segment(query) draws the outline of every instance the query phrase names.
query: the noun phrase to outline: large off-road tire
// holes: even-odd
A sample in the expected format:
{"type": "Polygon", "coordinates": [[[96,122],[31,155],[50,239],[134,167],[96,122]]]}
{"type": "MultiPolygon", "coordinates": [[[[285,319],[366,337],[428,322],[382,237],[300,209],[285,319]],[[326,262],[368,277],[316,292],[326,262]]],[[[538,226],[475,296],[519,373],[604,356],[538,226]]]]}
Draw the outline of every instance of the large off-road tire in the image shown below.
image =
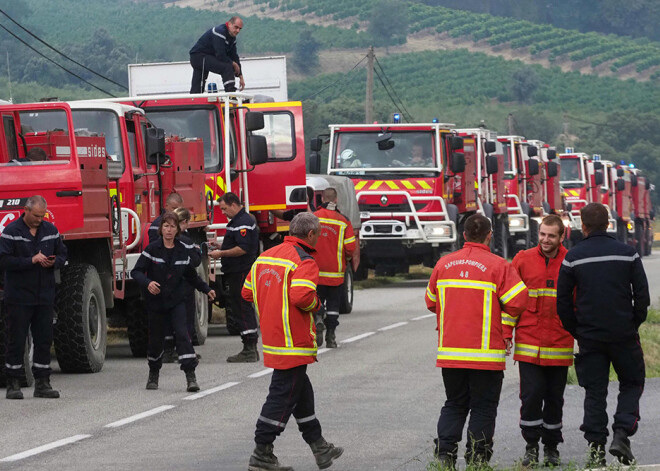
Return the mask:
{"type": "MultiPolygon", "coordinates": [[[[7,328],[6,315],[3,304],[0,301],[0,387],[6,387],[6,378],[4,374],[5,355],[6,346],[8,341],[7,334],[8,336],[7,328]]],[[[32,342],[31,333],[26,340],[26,344],[23,363],[24,367],[24,370],[21,375],[21,387],[30,387],[34,384],[34,379],[31,368],[32,352],[32,342]]]]}
{"type": "Polygon", "coordinates": [[[137,358],[144,358],[147,356],[148,342],[148,321],[146,309],[141,298],[138,297],[125,300],[125,311],[127,327],[127,334],[132,355],[137,358]]]}
{"type": "Polygon", "coordinates": [[[644,221],[639,218],[635,220],[635,243],[636,243],[635,247],[641,258],[646,255],[644,250],[645,244],[645,232],[644,221]]]}
{"type": "MultiPolygon", "coordinates": [[[[205,293],[195,290],[194,299],[195,297],[195,314],[193,334],[192,339],[193,345],[203,345],[208,337],[209,314],[209,304],[208,297],[205,293]]],[[[208,270],[207,261],[203,261],[196,269],[197,273],[204,281],[208,283],[208,270]]]]}
{"type": "Polygon", "coordinates": [[[353,282],[354,278],[352,269],[349,265],[345,271],[344,282],[341,286],[341,292],[339,310],[339,314],[348,314],[352,312],[353,304],[353,282]]]}
{"type": "Polygon", "coordinates": [[[56,356],[62,372],[70,373],[89,373],[101,371],[105,359],[107,339],[107,326],[105,302],[101,282],[95,267],[89,264],[75,263],[64,268],[61,273],[62,283],[59,288],[56,300],[57,323],[54,328],[54,343],[56,356]]]}
{"type": "Polygon", "coordinates": [[[509,235],[508,218],[506,214],[495,215],[493,223],[492,249],[493,253],[506,259],[510,257],[509,250],[509,235]]]}

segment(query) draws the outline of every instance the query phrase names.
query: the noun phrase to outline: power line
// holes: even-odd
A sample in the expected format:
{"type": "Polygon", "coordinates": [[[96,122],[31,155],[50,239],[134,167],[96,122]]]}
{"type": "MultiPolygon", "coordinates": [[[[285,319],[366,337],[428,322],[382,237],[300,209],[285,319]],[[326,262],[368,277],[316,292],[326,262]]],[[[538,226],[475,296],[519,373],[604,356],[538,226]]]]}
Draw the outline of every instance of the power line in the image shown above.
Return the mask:
{"type": "Polygon", "coordinates": [[[362,59],[355,64],[352,68],[341,77],[334,82],[325,87],[318,91],[300,100],[304,101],[312,98],[318,95],[324,91],[338,83],[338,82],[347,80],[351,72],[357,68],[363,61],[367,59],[366,54],[362,59]]]}
{"type": "Polygon", "coordinates": [[[410,122],[413,122],[414,120],[411,115],[408,111],[403,101],[400,97],[391,83],[382,66],[378,60],[376,56],[374,56],[377,64],[386,80],[390,87],[392,91],[399,101],[402,107],[406,113],[410,122]]]}
{"type": "Polygon", "coordinates": [[[412,119],[408,119],[411,118],[405,114],[399,106],[394,99],[392,95],[386,86],[377,69],[374,69],[374,73],[375,72],[378,79],[383,86],[383,87],[394,105],[397,109],[404,117],[408,122],[412,122],[412,119]]]}
{"type": "Polygon", "coordinates": [[[0,28],[4,29],[5,31],[19,41],[39,55],[63,70],[72,75],[96,89],[114,98],[115,96],[108,92],[100,88],[81,77],[43,54],[6,28],[5,26],[0,24],[0,28]]]}
{"type": "Polygon", "coordinates": [[[0,12],[20,28],[34,38],[49,48],[72,62],[86,70],[96,75],[101,78],[106,80],[126,90],[129,90],[126,86],[115,81],[89,68],[77,61],[68,56],[37,36],[29,30],[24,27],[16,21],[4,11],[0,8],[0,12]]]}

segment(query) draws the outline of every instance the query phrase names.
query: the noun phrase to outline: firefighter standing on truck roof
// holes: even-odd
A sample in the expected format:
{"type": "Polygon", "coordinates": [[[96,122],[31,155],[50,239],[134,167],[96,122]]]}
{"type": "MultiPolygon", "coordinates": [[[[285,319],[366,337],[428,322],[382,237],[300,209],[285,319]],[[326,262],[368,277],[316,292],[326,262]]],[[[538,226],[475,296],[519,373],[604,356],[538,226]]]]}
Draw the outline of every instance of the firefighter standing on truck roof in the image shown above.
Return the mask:
{"type": "Polygon", "coordinates": [[[203,34],[189,52],[191,65],[193,69],[193,73],[190,93],[203,93],[209,71],[222,76],[224,92],[236,92],[235,77],[239,78],[240,82],[239,91],[243,90],[245,86],[240,60],[237,53],[236,38],[244,26],[241,17],[235,16],[224,24],[211,28],[203,34]]]}
{"type": "Polygon", "coordinates": [[[505,260],[490,253],[489,245],[492,234],[490,219],[475,213],[465,221],[464,236],[466,241],[464,248],[441,258],[433,270],[425,296],[427,308],[437,314],[438,345],[437,366],[441,368],[447,398],[438,421],[435,453],[442,467],[453,469],[456,462],[458,446],[468,412],[470,416],[465,459],[469,466],[488,463],[492,455],[494,429],[505,366],[505,342],[502,330],[502,313],[505,309],[513,319],[524,311],[527,301],[527,290],[514,268],[505,260]]]}
{"type": "Polygon", "coordinates": [[[56,227],[51,223],[44,220],[47,210],[47,202],[41,195],[33,195],[26,200],[24,214],[5,228],[0,236],[0,270],[5,270],[4,298],[8,327],[8,342],[4,369],[7,380],[6,399],[23,399],[23,394],[20,389],[20,379],[28,365],[23,365],[24,353],[28,331],[32,333],[34,349],[32,370],[35,380],[34,397],[49,398],[60,398],[59,392],[52,389],[49,379],[51,374],[50,361],[50,351],[53,338],[53,311],[56,293],[55,270],[65,266],[67,250],[56,227]]]}
{"type": "Polygon", "coordinates": [[[581,210],[582,233],[586,237],[568,252],[562,264],[558,279],[557,298],[557,311],[565,328],[577,339],[579,351],[575,356],[575,369],[579,383],[585,390],[583,423],[580,428],[589,444],[591,466],[605,466],[605,446],[608,434],[607,399],[610,365],[614,368],[619,381],[619,393],[612,427],[614,436],[609,451],[627,466],[634,460],[629,439],[637,430],[640,418],[639,405],[645,382],[645,367],[638,329],[646,319],[650,298],[647,278],[639,255],[634,248],[618,241],[608,234],[609,215],[606,207],[599,203],[590,203],[581,210]]]}
{"type": "Polygon", "coordinates": [[[322,192],[322,207],[313,213],[319,218],[321,225],[321,233],[313,255],[319,267],[319,281],[318,292],[326,311],[324,323],[326,328],[326,345],[330,348],[337,348],[336,329],[339,324],[339,313],[346,260],[355,251],[356,243],[351,223],[337,210],[337,192],[335,188],[329,187],[322,192]]]}
{"type": "Polygon", "coordinates": [[[286,236],[283,243],[264,252],[256,261],[246,279],[242,291],[242,296],[256,306],[261,325],[263,338],[264,366],[274,368],[268,395],[256,425],[255,437],[256,447],[249,461],[248,469],[252,471],[291,471],[290,467],[281,466],[273,452],[273,443],[284,429],[291,415],[295,418],[304,440],[310,445],[318,467],[324,469],[332,465],[333,461],[343,453],[343,449],[327,442],[323,437],[320,423],[315,414],[313,388],[306,371],[307,365],[316,361],[317,347],[313,313],[319,309],[320,301],[315,290],[320,275],[318,268],[310,254],[319,237],[319,219],[311,213],[305,212],[295,216],[290,225],[290,236],[286,236]]]}
{"type": "Polygon", "coordinates": [[[507,350],[510,352],[512,333],[515,326],[514,360],[519,362],[521,408],[520,413],[520,427],[526,444],[526,451],[521,464],[525,467],[535,467],[539,461],[539,439],[544,443],[544,466],[560,466],[560,455],[556,445],[562,442],[562,420],[563,398],[567,380],[568,367],[573,364],[573,353],[574,339],[562,326],[557,313],[557,280],[560,268],[567,251],[562,244],[564,237],[564,227],[562,219],[556,215],[548,215],[542,221],[539,228],[539,246],[517,253],[512,263],[528,289],[529,302],[525,311],[516,320],[503,313],[504,335],[507,342],[507,350]]]}
{"type": "Polygon", "coordinates": [[[188,392],[199,391],[195,373],[195,369],[198,363],[187,328],[185,300],[186,292],[185,283],[189,283],[199,290],[207,294],[210,300],[215,299],[215,293],[199,276],[191,264],[190,250],[177,238],[180,232],[178,218],[174,212],[166,212],[162,217],[159,232],[161,237],[150,244],[141,254],[134,268],[131,272],[131,276],[142,288],[148,315],[148,350],[147,354],[149,373],[146,389],[158,390],[159,374],[162,364],[165,329],[170,323],[175,332],[176,348],[181,369],[185,372],[188,392]]]}
{"type": "Polygon", "coordinates": [[[238,326],[243,344],[242,352],[227,358],[227,362],[257,362],[260,358],[257,350],[258,332],[258,324],[254,308],[251,303],[245,301],[241,295],[241,290],[246,277],[259,252],[259,238],[257,225],[253,216],[246,212],[237,195],[229,191],[219,198],[219,206],[223,213],[229,220],[221,248],[210,252],[209,256],[214,259],[221,258],[222,262],[222,281],[225,291],[228,295],[227,325],[238,326]]]}

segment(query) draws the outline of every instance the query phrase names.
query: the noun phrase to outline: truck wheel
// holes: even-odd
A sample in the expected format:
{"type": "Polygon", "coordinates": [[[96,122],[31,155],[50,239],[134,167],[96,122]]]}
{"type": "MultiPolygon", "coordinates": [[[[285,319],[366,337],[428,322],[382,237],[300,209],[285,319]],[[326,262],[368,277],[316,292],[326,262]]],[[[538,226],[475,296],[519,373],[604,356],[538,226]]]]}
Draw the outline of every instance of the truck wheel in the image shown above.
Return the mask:
{"type": "Polygon", "coordinates": [[[101,282],[95,267],[90,264],[71,264],[62,270],[62,283],[58,291],[56,302],[57,322],[54,329],[54,343],[57,360],[63,372],[72,373],[86,373],[97,372],[102,369],[105,360],[107,337],[107,328],[105,302],[101,282]]]}
{"type": "Polygon", "coordinates": [[[126,313],[127,333],[131,352],[134,358],[145,358],[147,355],[148,341],[148,323],[146,309],[143,302],[140,298],[132,298],[125,301],[126,309],[126,313]]]}
{"type": "Polygon", "coordinates": [[[640,257],[646,256],[644,249],[644,222],[640,219],[635,219],[635,247],[640,257]]]}
{"type": "MultiPolygon", "coordinates": [[[[205,293],[195,290],[194,299],[195,297],[195,314],[194,327],[192,339],[193,345],[198,346],[204,344],[207,338],[208,333],[209,311],[209,298],[205,293]]],[[[196,269],[199,276],[208,283],[208,267],[203,261],[196,269]]]]}
{"type": "MultiPolygon", "coordinates": [[[[5,351],[8,340],[7,335],[8,335],[7,328],[6,317],[3,304],[0,302],[0,387],[6,387],[6,378],[4,374],[5,355],[5,351]]],[[[24,368],[21,377],[21,387],[30,387],[34,384],[34,379],[31,368],[32,352],[32,342],[31,333],[26,340],[26,344],[23,362],[24,368]]]]}
{"type": "Polygon", "coordinates": [[[354,273],[354,280],[357,281],[364,280],[368,278],[369,261],[364,253],[360,253],[360,262],[357,269],[354,273]]]}
{"type": "Polygon", "coordinates": [[[504,215],[499,215],[494,218],[493,237],[492,241],[493,249],[493,253],[507,259],[509,256],[509,246],[508,241],[509,237],[508,224],[508,218],[504,215]]]}
{"type": "Polygon", "coordinates": [[[339,310],[339,314],[348,314],[352,312],[353,302],[353,282],[354,278],[352,268],[349,266],[346,270],[344,280],[344,282],[341,286],[341,294],[339,310]]]}

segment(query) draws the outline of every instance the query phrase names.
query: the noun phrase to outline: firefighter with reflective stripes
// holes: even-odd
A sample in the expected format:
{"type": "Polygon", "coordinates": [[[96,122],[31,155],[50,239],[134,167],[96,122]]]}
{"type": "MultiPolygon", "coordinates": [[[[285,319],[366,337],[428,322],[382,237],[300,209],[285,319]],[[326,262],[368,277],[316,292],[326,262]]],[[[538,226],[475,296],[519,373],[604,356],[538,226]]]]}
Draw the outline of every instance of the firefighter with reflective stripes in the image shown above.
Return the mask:
{"type": "Polygon", "coordinates": [[[438,435],[435,452],[441,466],[453,469],[456,462],[458,446],[468,413],[470,414],[466,452],[467,465],[484,465],[491,459],[496,415],[502,386],[506,349],[502,326],[502,312],[506,311],[514,319],[523,312],[527,304],[527,289],[514,268],[505,260],[491,253],[489,247],[492,232],[490,220],[483,215],[475,214],[467,218],[464,226],[465,248],[441,258],[435,266],[428,285],[425,298],[428,309],[437,314],[438,349],[436,366],[441,367],[447,400],[441,411],[437,426],[438,435]]]}
{"type": "Polygon", "coordinates": [[[319,219],[321,226],[321,233],[313,255],[319,267],[319,280],[318,293],[325,308],[326,345],[330,348],[336,348],[336,329],[339,324],[339,312],[347,258],[351,256],[356,247],[356,241],[351,223],[337,210],[337,192],[335,188],[329,187],[322,192],[322,207],[314,213],[319,219]]]}
{"type": "Polygon", "coordinates": [[[636,433],[640,419],[639,404],[645,381],[645,366],[638,330],[646,318],[650,300],[648,283],[640,257],[633,247],[619,242],[607,234],[609,219],[607,208],[600,203],[590,203],[581,210],[582,232],[586,237],[567,253],[559,273],[557,293],[557,311],[565,328],[577,339],[579,351],[575,356],[575,368],[579,383],[585,390],[583,423],[580,428],[589,444],[591,465],[605,466],[605,449],[608,433],[607,397],[610,365],[615,369],[619,382],[619,393],[612,427],[614,436],[609,451],[626,465],[634,460],[628,437],[636,433]]]}
{"type": "Polygon", "coordinates": [[[513,260],[513,265],[528,289],[528,306],[517,320],[503,313],[502,317],[505,338],[510,351],[512,334],[515,326],[514,360],[519,362],[521,410],[520,425],[526,445],[526,451],[521,464],[525,467],[535,466],[539,459],[539,439],[544,443],[544,465],[560,466],[560,455],[556,445],[562,442],[562,419],[563,399],[567,378],[568,368],[573,362],[574,339],[562,326],[557,314],[556,299],[557,294],[556,287],[559,271],[567,251],[562,244],[564,237],[564,223],[558,215],[549,215],[542,220],[539,230],[539,246],[518,253],[513,260]]]}
{"type": "Polygon", "coordinates": [[[222,280],[223,288],[227,296],[227,326],[231,334],[236,329],[240,334],[243,345],[243,349],[238,353],[227,358],[227,362],[257,362],[260,358],[257,350],[258,334],[258,323],[254,308],[251,303],[245,301],[241,295],[241,291],[247,275],[258,254],[259,248],[259,237],[257,224],[253,216],[246,212],[237,195],[229,191],[220,197],[219,206],[225,216],[229,219],[221,248],[210,252],[209,257],[222,259],[222,280]]]}
{"type": "Polygon", "coordinates": [[[306,371],[307,365],[316,361],[317,349],[314,313],[321,305],[316,291],[319,275],[318,267],[310,254],[319,237],[320,229],[319,219],[311,213],[306,212],[295,215],[290,225],[290,236],[286,236],[283,243],[264,252],[256,261],[246,279],[242,292],[243,297],[254,304],[260,321],[263,339],[264,366],[274,368],[268,396],[257,421],[255,435],[256,447],[249,461],[249,471],[273,470],[286,471],[293,469],[280,464],[273,452],[273,443],[284,429],[291,415],[295,418],[304,439],[310,446],[320,469],[326,469],[343,453],[343,449],[327,442],[323,437],[320,423],[315,414],[313,389],[306,371]]]}
{"type": "Polygon", "coordinates": [[[179,219],[174,212],[166,212],[162,217],[159,231],[160,237],[143,251],[131,273],[131,277],[139,284],[143,291],[148,319],[148,349],[147,354],[149,373],[146,389],[154,390],[158,388],[159,376],[164,350],[165,329],[169,324],[174,329],[177,352],[181,370],[185,372],[188,392],[199,391],[195,371],[198,362],[187,327],[186,316],[186,283],[207,294],[210,300],[215,299],[215,293],[198,275],[191,262],[190,251],[177,237],[180,232],[179,219]]]}
{"type": "Polygon", "coordinates": [[[4,369],[7,380],[6,399],[23,399],[23,394],[20,389],[20,379],[29,365],[23,364],[27,335],[32,332],[34,349],[32,369],[35,380],[34,397],[49,398],[60,398],[59,392],[52,389],[49,379],[51,374],[50,361],[50,352],[53,339],[53,310],[56,294],[55,270],[63,267],[67,257],[67,250],[56,227],[44,219],[47,213],[47,202],[41,195],[35,195],[28,198],[25,204],[24,213],[15,221],[7,225],[0,236],[0,270],[5,271],[4,286],[4,301],[8,330],[6,355],[4,369]]]}

